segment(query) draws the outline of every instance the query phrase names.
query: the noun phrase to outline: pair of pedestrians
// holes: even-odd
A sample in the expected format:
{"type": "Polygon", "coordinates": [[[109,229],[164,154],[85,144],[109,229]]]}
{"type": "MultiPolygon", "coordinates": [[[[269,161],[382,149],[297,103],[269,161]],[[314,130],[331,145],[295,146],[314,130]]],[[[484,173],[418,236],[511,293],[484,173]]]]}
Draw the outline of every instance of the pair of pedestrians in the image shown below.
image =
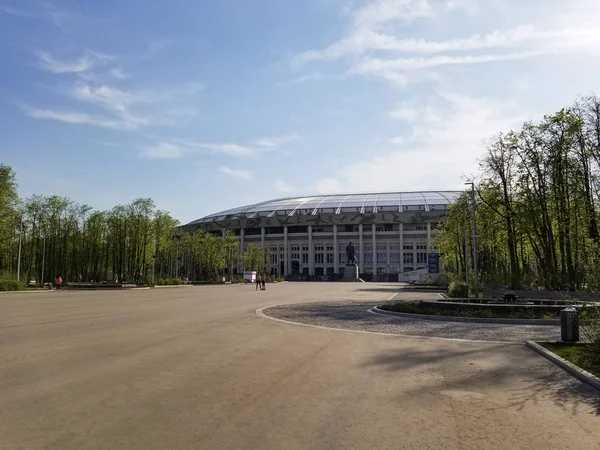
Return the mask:
{"type": "Polygon", "coordinates": [[[260,287],[261,290],[266,290],[266,277],[263,276],[260,278],[257,277],[256,282],[256,291],[260,287]]]}

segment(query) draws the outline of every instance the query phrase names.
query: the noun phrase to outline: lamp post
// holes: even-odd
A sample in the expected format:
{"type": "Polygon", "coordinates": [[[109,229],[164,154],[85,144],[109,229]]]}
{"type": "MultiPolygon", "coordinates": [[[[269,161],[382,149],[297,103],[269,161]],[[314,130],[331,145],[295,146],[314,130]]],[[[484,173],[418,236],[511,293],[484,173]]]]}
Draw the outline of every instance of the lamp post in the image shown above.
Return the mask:
{"type": "Polygon", "coordinates": [[[20,283],[20,274],[21,254],[22,243],[23,225],[23,217],[21,214],[20,223],[19,240],[18,253],[17,274],[17,279],[20,283]]]}
{"type": "Polygon", "coordinates": [[[155,282],[155,265],[156,255],[153,255],[152,258],[152,286],[154,286],[155,282]]]}
{"type": "Polygon", "coordinates": [[[476,216],[475,189],[475,186],[473,182],[466,182],[465,185],[471,185],[472,214],[473,216],[473,232],[472,236],[473,242],[473,259],[474,281],[474,293],[476,298],[478,298],[478,273],[477,250],[477,239],[476,216]]]}

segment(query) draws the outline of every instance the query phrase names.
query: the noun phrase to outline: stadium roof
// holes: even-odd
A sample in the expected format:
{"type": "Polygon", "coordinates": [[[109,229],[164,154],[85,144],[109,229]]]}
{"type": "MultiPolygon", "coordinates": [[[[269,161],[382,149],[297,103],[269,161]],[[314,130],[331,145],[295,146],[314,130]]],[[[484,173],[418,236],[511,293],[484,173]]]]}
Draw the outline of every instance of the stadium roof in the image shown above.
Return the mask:
{"type": "Polygon", "coordinates": [[[283,216],[328,214],[390,212],[444,210],[460,196],[460,191],[424,191],[422,192],[399,192],[342,194],[283,198],[230,209],[206,216],[190,223],[188,225],[239,218],[253,218],[283,216]]]}

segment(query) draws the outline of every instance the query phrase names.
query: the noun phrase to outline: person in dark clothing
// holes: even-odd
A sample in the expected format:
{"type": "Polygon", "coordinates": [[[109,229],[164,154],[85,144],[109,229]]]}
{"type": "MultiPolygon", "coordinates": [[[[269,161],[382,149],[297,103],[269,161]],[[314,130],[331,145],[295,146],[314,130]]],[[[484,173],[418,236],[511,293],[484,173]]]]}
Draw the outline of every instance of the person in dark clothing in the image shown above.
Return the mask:
{"type": "Polygon", "coordinates": [[[262,280],[262,290],[266,290],[266,277],[267,276],[263,275],[262,280]]]}
{"type": "Polygon", "coordinates": [[[254,290],[258,290],[260,285],[261,285],[261,281],[259,276],[257,274],[255,282],[256,286],[256,289],[254,290]]]}

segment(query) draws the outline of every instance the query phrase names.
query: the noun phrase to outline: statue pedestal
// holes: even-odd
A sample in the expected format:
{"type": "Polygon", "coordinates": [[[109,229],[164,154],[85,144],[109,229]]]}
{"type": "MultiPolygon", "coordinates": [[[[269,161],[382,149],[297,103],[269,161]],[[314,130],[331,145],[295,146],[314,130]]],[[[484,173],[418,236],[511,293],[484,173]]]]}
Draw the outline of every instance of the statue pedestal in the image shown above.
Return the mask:
{"type": "Polygon", "coordinates": [[[344,271],[344,275],[341,281],[348,282],[354,282],[359,281],[359,269],[357,265],[355,264],[347,264],[345,267],[344,271]]]}

